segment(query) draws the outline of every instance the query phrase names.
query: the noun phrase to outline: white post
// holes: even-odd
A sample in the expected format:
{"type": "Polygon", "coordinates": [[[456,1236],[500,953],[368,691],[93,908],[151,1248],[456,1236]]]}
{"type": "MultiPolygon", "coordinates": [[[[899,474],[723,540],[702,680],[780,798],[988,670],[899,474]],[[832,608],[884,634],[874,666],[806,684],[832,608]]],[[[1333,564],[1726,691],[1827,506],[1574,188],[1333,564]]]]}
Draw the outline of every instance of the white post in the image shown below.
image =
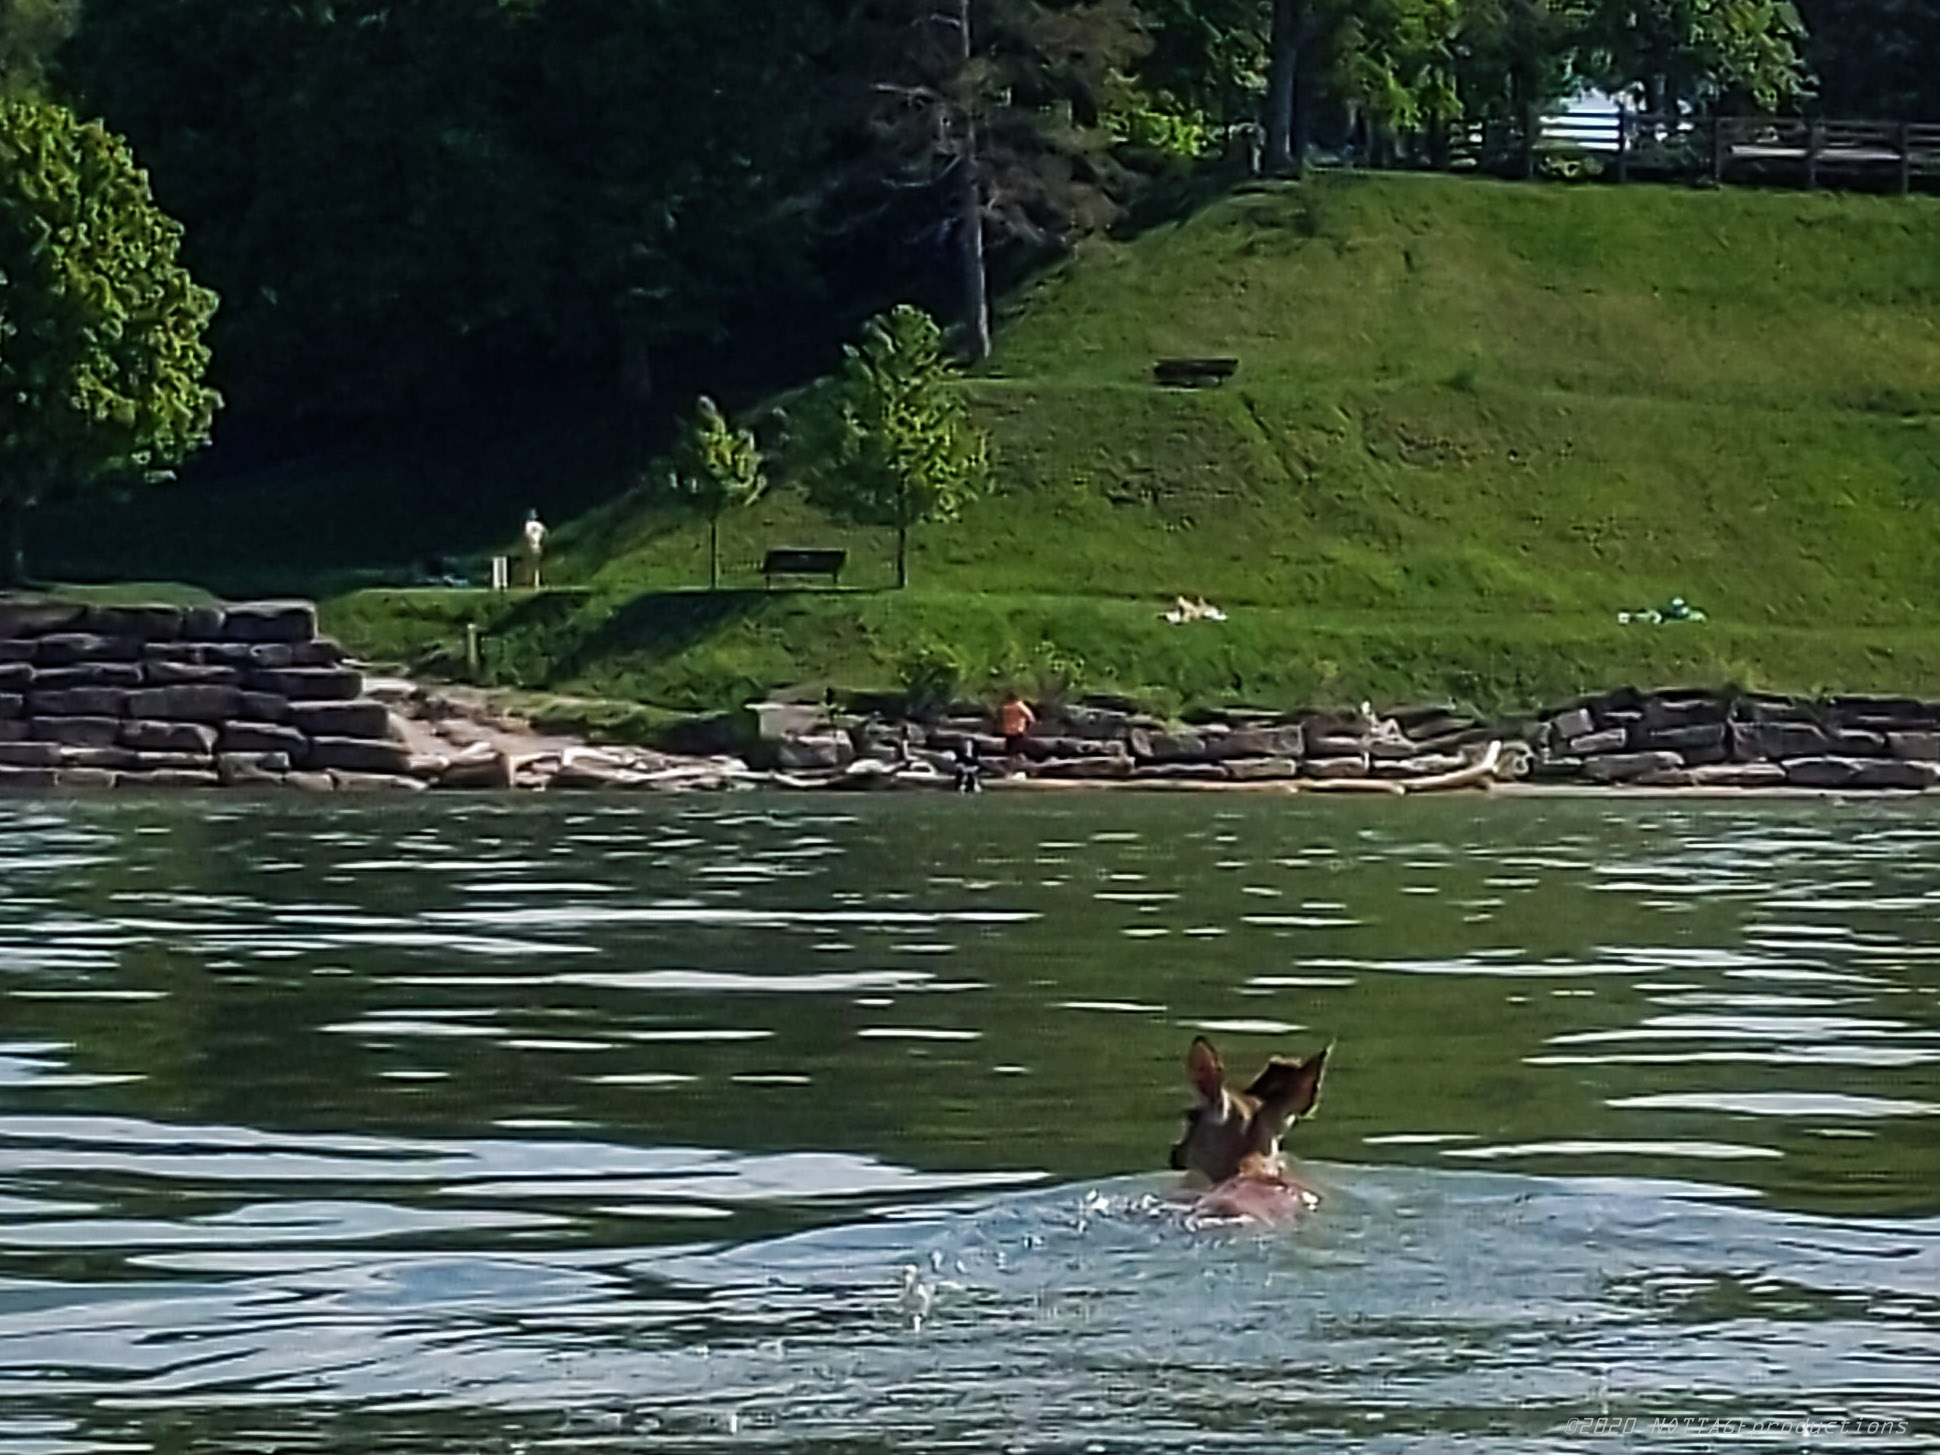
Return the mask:
{"type": "Polygon", "coordinates": [[[509,587],[509,560],[507,556],[500,555],[492,557],[491,566],[491,589],[495,591],[506,591],[509,587]]]}

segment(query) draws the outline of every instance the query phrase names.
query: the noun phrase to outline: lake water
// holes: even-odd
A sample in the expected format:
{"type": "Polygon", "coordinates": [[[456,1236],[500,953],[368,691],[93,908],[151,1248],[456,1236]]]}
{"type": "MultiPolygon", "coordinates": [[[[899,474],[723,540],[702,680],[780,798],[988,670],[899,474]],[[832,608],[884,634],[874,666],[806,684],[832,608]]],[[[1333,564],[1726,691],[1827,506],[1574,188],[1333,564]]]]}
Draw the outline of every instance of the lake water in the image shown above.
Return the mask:
{"type": "Polygon", "coordinates": [[[860,798],[16,801],[0,803],[0,1449],[27,1455],[103,1450],[1422,1451],[1906,1449],[1940,1434],[1940,803],[1615,798],[1362,800],[1115,794],[860,798]],[[1319,1114],[1289,1141],[1326,1199],[1304,1222],[1274,1231],[1187,1229],[1161,1169],[1187,1099],[1182,1058],[1202,1032],[1245,1074],[1267,1054],[1336,1046],[1319,1114]]]}

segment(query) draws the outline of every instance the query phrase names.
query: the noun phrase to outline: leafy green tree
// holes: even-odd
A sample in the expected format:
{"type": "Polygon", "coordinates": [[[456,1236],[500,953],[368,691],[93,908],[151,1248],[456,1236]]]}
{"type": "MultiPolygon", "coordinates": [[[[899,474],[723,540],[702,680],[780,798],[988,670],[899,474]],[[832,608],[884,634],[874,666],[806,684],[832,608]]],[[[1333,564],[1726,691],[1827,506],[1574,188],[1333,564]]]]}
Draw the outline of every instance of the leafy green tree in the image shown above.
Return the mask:
{"type": "Polygon", "coordinates": [[[765,491],[767,483],[761,453],[753,431],[732,425],[712,399],[701,395],[675,446],[670,464],[658,481],[661,494],[707,515],[709,530],[709,590],[718,588],[719,566],[718,530],[720,519],[731,509],[752,504],[765,491]]]}
{"type": "Polygon", "coordinates": [[[919,523],[954,519],[964,505],[985,488],[988,478],[988,440],[970,421],[958,387],[958,374],[943,354],[941,333],[933,318],[905,304],[868,323],[861,344],[849,347],[836,387],[832,439],[811,478],[811,498],[834,515],[862,524],[894,527],[897,533],[897,586],[907,587],[909,532],[919,523]]]}
{"type": "Polygon", "coordinates": [[[202,337],[218,301],[177,262],[183,229],[157,207],[126,145],[98,123],[83,123],[65,108],[41,99],[0,96],[0,581],[16,585],[24,574],[19,519],[23,509],[57,496],[123,480],[159,480],[207,438],[220,397],[203,383],[210,356],[202,337]]]}
{"type": "Polygon", "coordinates": [[[17,93],[40,86],[47,66],[57,48],[71,36],[79,20],[80,0],[0,0],[0,90],[17,93]]]}
{"type": "Polygon", "coordinates": [[[1738,96],[1769,110],[1796,99],[1807,90],[1803,56],[1804,26],[1791,0],[1590,0],[1579,38],[1584,76],[1613,90],[1641,87],[1648,111],[1663,114],[1685,100],[1738,96]]]}

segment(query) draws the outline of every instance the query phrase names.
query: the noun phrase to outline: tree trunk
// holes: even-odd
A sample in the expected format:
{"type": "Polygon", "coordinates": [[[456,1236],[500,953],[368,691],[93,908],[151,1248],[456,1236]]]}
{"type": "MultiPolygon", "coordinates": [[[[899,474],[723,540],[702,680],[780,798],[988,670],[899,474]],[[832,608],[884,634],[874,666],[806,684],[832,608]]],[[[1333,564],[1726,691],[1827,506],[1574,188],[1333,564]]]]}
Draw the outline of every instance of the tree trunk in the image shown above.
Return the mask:
{"type": "MultiPolygon", "coordinates": [[[[959,148],[956,160],[959,252],[964,300],[965,350],[970,363],[980,363],[989,357],[992,347],[984,232],[984,218],[975,115],[966,99],[959,120],[959,148]]],[[[960,57],[966,73],[972,60],[973,41],[968,0],[957,0],[955,17],[960,39],[960,57]]]]}
{"type": "Polygon", "coordinates": [[[709,591],[718,590],[718,515],[711,515],[709,519],[709,591]]]}
{"type": "Polygon", "coordinates": [[[25,553],[23,527],[24,507],[18,500],[0,498],[0,589],[18,589],[26,586],[25,553]]]}
{"type": "Polygon", "coordinates": [[[1265,123],[1266,141],[1265,168],[1269,174],[1299,177],[1303,160],[1304,136],[1295,134],[1304,130],[1296,121],[1302,0],[1273,0],[1265,123]]]}
{"type": "Polygon", "coordinates": [[[899,523],[897,541],[897,590],[906,589],[908,581],[907,555],[908,543],[908,523],[899,523]]]}

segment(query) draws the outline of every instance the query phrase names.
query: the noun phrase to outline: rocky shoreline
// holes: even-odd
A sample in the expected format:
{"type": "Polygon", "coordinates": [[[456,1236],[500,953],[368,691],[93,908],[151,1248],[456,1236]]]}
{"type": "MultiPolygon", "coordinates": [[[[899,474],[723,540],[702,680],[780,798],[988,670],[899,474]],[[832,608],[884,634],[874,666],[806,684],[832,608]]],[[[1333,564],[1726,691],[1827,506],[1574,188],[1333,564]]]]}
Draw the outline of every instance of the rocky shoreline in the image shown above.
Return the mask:
{"type": "Polygon", "coordinates": [[[1897,697],[1798,698],[1711,689],[1618,690],[1561,704],[1527,719],[1488,721],[1445,704],[1340,713],[1226,709],[1171,723],[1114,698],[1042,706],[1038,725],[1012,749],[976,702],[921,715],[824,703],[755,703],[703,753],[600,746],[538,731],[479,691],[368,679],[336,643],[317,634],[314,606],[302,601],[179,607],[0,601],[0,790],[137,788],[680,790],[775,786],[792,789],[1133,786],[1404,794],[1520,784],[1592,788],[1926,792],[1940,790],[1940,703],[1897,697]]]}

